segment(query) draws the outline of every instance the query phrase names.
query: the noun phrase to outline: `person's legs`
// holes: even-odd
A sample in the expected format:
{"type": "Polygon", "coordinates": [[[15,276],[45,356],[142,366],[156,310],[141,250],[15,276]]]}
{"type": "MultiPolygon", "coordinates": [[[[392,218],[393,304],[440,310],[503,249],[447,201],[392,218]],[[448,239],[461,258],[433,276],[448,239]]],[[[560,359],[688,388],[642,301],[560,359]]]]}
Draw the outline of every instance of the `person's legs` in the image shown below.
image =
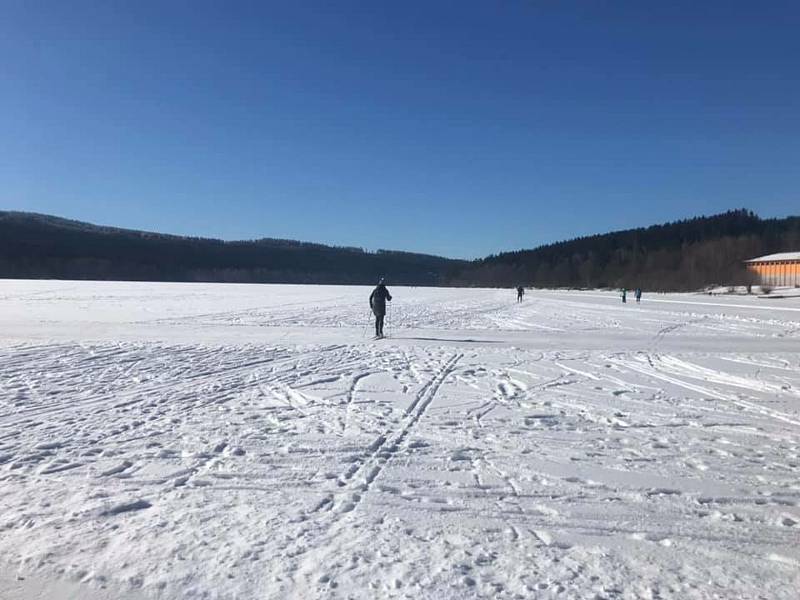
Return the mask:
{"type": "Polygon", "coordinates": [[[380,335],[381,329],[381,323],[382,317],[376,313],[375,318],[376,318],[375,325],[375,333],[376,337],[380,335]]]}
{"type": "Polygon", "coordinates": [[[385,334],[383,333],[384,319],[384,315],[379,315],[377,318],[377,330],[378,330],[376,335],[381,337],[385,334]]]}

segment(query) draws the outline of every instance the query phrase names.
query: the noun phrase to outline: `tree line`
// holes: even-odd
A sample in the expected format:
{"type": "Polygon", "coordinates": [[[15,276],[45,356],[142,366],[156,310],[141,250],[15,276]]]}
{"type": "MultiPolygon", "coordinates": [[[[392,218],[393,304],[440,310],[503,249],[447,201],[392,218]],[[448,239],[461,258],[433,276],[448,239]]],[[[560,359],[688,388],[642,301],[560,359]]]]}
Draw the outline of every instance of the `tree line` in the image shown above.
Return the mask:
{"type": "Polygon", "coordinates": [[[474,262],[459,274],[456,284],[493,286],[528,285],[543,287],[611,288],[640,288],[657,291],[689,291],[712,285],[746,285],[755,282],[743,263],[747,259],[778,252],[800,250],[800,216],[781,219],[761,219],[751,211],[740,209],[717,215],[700,217],[654,226],[589,236],[542,246],[536,249],[498,254],[474,262]]]}
{"type": "Polygon", "coordinates": [[[639,287],[649,290],[694,290],[710,285],[740,285],[754,282],[742,263],[746,259],[775,252],[800,250],[800,217],[762,219],[750,211],[743,209],[648,227],[588,236],[514,252],[507,252],[468,262],[421,254],[383,250],[368,252],[362,249],[275,239],[232,241],[176,236],[99,226],[45,215],[0,211],[0,278],[27,278],[260,283],[370,284],[383,274],[394,284],[444,286],[517,286],[600,288],[639,287]]]}
{"type": "Polygon", "coordinates": [[[385,250],[368,252],[360,248],[331,246],[277,239],[264,239],[248,241],[231,241],[177,236],[99,226],[45,215],[15,212],[0,212],[0,278],[34,278],[206,282],[267,283],[360,284],[374,283],[379,276],[391,274],[392,283],[415,285],[444,285],[467,263],[429,255],[385,250]]]}

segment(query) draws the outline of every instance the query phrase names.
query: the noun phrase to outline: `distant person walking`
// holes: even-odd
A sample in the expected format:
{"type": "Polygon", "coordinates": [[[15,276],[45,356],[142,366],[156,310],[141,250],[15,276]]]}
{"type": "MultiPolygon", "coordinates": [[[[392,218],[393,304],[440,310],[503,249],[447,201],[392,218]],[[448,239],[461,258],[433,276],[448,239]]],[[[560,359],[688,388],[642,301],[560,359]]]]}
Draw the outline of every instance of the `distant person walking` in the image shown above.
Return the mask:
{"type": "Polygon", "coordinates": [[[635,293],[635,298],[637,303],[640,303],[642,295],[642,291],[641,288],[636,288],[635,293]]]}
{"type": "Polygon", "coordinates": [[[626,288],[622,288],[621,295],[622,303],[626,303],[627,301],[627,292],[626,288]]]}
{"type": "Polygon", "coordinates": [[[522,302],[525,291],[523,286],[517,286],[516,291],[517,289],[517,302],[522,302]]]}
{"type": "Polygon", "coordinates": [[[380,278],[379,283],[370,295],[369,300],[370,307],[376,319],[375,324],[375,334],[376,338],[384,338],[383,330],[384,326],[384,321],[386,313],[386,300],[391,301],[392,298],[384,283],[384,279],[380,278]]]}

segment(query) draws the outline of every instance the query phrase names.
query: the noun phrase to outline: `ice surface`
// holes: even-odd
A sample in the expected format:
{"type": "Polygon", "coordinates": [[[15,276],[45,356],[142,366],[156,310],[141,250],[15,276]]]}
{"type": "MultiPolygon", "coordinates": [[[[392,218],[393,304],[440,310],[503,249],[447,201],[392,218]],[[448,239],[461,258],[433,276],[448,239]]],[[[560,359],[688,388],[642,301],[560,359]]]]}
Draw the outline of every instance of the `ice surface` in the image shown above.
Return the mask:
{"type": "Polygon", "coordinates": [[[0,560],[3,567],[1,598],[40,597],[22,582],[59,581],[100,597],[249,599],[254,598],[797,598],[800,571],[800,299],[645,294],[641,306],[605,292],[530,291],[518,305],[513,290],[393,288],[385,341],[369,340],[368,289],[356,287],[0,281],[0,560]]]}

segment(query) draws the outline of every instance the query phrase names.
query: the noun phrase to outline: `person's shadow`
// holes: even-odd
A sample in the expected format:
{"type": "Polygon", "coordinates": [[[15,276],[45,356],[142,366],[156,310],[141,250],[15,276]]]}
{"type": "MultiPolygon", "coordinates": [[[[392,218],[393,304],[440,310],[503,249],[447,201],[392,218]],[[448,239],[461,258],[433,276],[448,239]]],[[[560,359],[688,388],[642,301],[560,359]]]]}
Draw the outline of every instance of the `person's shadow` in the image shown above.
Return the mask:
{"type": "Polygon", "coordinates": [[[482,340],[469,338],[461,339],[426,337],[413,337],[393,336],[389,339],[396,339],[419,341],[449,342],[473,343],[480,344],[499,344],[504,342],[500,340],[482,340]]]}

